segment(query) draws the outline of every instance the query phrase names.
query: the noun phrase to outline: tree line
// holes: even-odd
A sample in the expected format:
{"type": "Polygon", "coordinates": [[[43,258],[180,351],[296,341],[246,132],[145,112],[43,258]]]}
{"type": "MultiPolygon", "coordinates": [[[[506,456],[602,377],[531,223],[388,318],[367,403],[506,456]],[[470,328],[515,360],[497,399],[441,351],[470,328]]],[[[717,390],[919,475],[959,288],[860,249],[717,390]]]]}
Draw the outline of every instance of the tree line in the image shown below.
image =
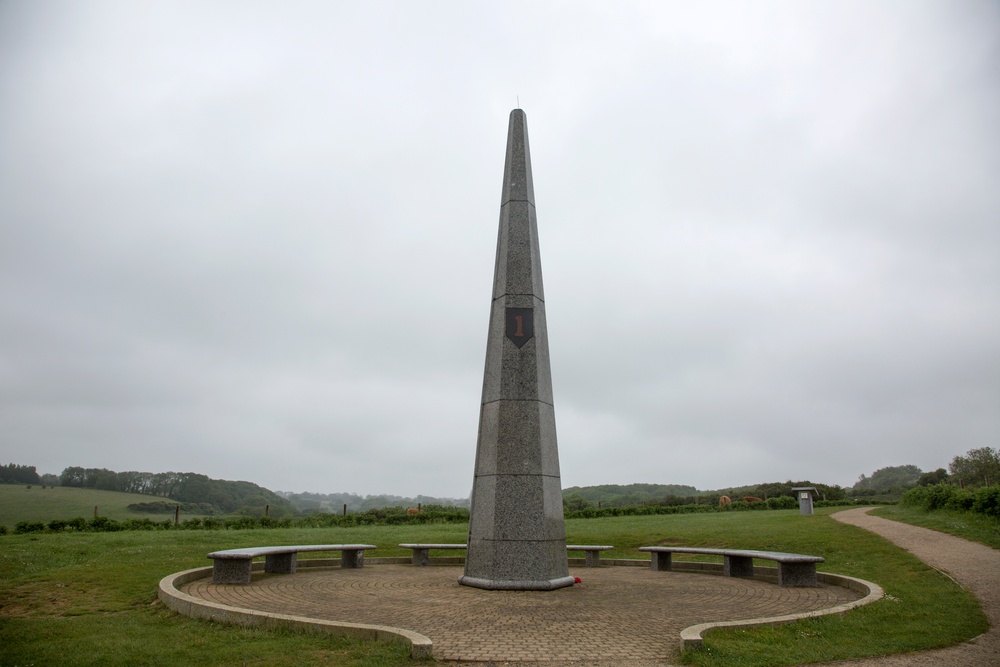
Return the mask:
{"type": "Polygon", "coordinates": [[[563,507],[568,510],[580,510],[592,507],[601,508],[635,506],[647,504],[680,504],[695,503],[694,497],[701,493],[694,487],[685,485],[635,483],[626,485],[611,484],[582,487],[570,487],[563,490],[563,507]]]}
{"type": "Polygon", "coordinates": [[[41,479],[37,471],[35,466],[19,465],[11,463],[6,465],[0,466],[0,483],[37,484],[41,483],[41,479]]]}
{"type": "Polygon", "coordinates": [[[931,471],[923,471],[915,465],[891,466],[876,470],[871,476],[861,475],[858,482],[850,490],[851,495],[862,497],[871,495],[888,494],[900,495],[907,490],[914,487],[947,484],[966,489],[988,488],[997,484],[1000,479],[1000,449],[982,447],[969,450],[966,454],[953,457],[947,469],[941,468],[931,471]]]}
{"type": "Polygon", "coordinates": [[[133,471],[117,472],[102,468],[68,467],[59,476],[60,486],[99,489],[163,497],[181,503],[199,504],[212,506],[222,513],[259,510],[261,514],[267,506],[271,516],[293,515],[296,511],[288,501],[269,490],[251,482],[212,479],[203,474],[174,472],[154,473],[133,471]]]}
{"type": "MultiPolygon", "coordinates": [[[[846,498],[845,488],[807,481],[789,482],[773,482],[709,491],[700,491],[693,486],[650,484],[606,485],[567,488],[563,492],[563,505],[566,512],[644,507],[716,507],[722,495],[741,502],[744,498],[772,502],[761,507],[784,508],[786,503],[777,501],[783,498],[793,502],[788,507],[798,507],[794,487],[816,487],[821,501],[840,501],[846,498]]],[[[659,513],[670,513],[676,510],[664,510],[659,513]]],[[[651,510],[642,513],[657,513],[651,510]]],[[[576,515],[567,513],[567,517],[576,515]]],[[[607,516],[617,515],[612,512],[607,516]]]]}
{"type": "Polygon", "coordinates": [[[997,483],[1000,478],[1000,449],[985,447],[970,450],[964,455],[954,457],[947,471],[942,468],[926,473],[922,473],[913,486],[903,494],[902,504],[928,511],[945,510],[976,513],[1000,519],[1000,487],[997,483]]]}
{"type": "MultiPolygon", "coordinates": [[[[0,483],[48,484],[133,493],[166,498],[189,507],[197,506],[203,514],[241,513],[261,517],[266,506],[272,518],[297,514],[340,513],[344,504],[352,512],[362,512],[381,507],[447,506],[468,507],[468,499],[445,499],[423,496],[412,498],[384,495],[362,497],[354,494],[287,493],[280,495],[250,482],[215,480],[201,474],[172,472],[154,473],[133,471],[117,472],[103,468],[68,467],[57,479],[54,475],[39,475],[35,466],[11,464],[0,466],[0,483]]],[[[735,501],[760,499],[773,509],[782,503],[777,499],[794,498],[793,486],[812,486],[817,488],[820,500],[834,502],[851,499],[899,500],[908,489],[940,485],[954,486],[969,491],[994,486],[1000,478],[1000,450],[982,446],[953,458],[947,470],[923,471],[915,465],[887,466],[869,475],[861,475],[858,482],[850,489],[806,481],[771,482],[706,492],[684,485],[641,484],[570,487],[563,491],[564,509],[568,512],[607,508],[643,507],[678,508],[682,506],[717,505],[722,494],[735,501]]]]}

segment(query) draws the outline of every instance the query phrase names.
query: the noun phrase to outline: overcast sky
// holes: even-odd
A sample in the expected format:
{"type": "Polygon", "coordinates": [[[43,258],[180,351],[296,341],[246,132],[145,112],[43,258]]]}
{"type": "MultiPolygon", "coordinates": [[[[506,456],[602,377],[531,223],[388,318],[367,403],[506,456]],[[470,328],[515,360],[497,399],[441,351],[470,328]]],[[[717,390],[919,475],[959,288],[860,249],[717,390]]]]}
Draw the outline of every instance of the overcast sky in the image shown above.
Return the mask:
{"type": "Polygon", "coordinates": [[[378,2],[74,2],[2,0],[0,12],[0,459],[55,473],[74,466],[157,472],[176,470],[255,482],[274,490],[466,497],[472,485],[508,115],[519,104],[528,116],[563,486],[642,482],[687,484],[706,489],[788,479],[847,485],[883,466],[911,464],[931,471],[972,448],[1000,445],[1000,6],[995,2],[378,2]]]}

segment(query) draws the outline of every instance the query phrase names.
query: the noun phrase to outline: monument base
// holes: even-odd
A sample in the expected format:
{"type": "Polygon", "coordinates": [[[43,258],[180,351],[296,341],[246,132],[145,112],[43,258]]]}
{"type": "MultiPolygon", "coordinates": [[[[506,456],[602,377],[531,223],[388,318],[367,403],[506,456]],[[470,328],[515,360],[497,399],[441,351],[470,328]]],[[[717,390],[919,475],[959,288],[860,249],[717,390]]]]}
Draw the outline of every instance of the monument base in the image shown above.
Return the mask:
{"type": "Polygon", "coordinates": [[[490,590],[536,590],[547,591],[575,585],[575,578],[571,576],[561,577],[549,580],[496,580],[465,576],[461,576],[458,581],[462,585],[490,590]]]}

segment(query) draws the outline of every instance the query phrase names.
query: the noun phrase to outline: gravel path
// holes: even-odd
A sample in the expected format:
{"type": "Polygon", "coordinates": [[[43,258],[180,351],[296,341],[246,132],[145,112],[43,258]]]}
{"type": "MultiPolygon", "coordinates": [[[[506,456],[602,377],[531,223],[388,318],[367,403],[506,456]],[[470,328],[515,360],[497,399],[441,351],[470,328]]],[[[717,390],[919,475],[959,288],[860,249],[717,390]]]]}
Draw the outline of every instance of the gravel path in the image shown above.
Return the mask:
{"type": "Polygon", "coordinates": [[[1000,667],[1000,551],[980,544],[928,529],[867,515],[870,508],[858,508],[832,514],[835,520],[860,527],[883,537],[912,553],[927,564],[945,573],[975,595],[990,623],[990,629],[978,638],[950,648],[878,658],[830,663],[828,665],[859,667],[1000,667]]]}

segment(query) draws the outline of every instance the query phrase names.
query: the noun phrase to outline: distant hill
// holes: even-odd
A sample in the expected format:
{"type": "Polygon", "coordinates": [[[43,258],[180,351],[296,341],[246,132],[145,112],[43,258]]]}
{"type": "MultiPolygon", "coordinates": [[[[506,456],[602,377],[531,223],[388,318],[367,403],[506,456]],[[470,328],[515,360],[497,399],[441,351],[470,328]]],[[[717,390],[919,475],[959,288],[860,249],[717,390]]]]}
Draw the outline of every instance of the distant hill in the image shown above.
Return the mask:
{"type": "Polygon", "coordinates": [[[748,496],[766,498],[795,495],[791,488],[799,486],[812,486],[817,488],[820,499],[837,500],[845,498],[845,491],[842,487],[804,481],[797,482],[787,481],[783,482],[771,482],[707,491],[701,491],[691,486],[650,484],[604,485],[581,487],[571,487],[563,490],[564,506],[570,509],[579,509],[590,506],[613,507],[647,504],[661,504],[670,505],[688,503],[716,502],[721,494],[736,499],[748,496]]]}
{"type": "Polygon", "coordinates": [[[812,487],[816,488],[819,500],[843,500],[846,496],[846,490],[838,485],[829,485],[808,480],[798,481],[789,481],[782,482],[769,482],[752,485],[722,489],[704,492],[705,494],[715,498],[721,495],[730,496],[733,500],[747,496],[765,499],[783,496],[795,497],[795,493],[791,490],[796,487],[812,487]]]}
{"type": "Polygon", "coordinates": [[[106,469],[71,467],[65,469],[59,478],[61,486],[144,494],[180,503],[198,505],[217,514],[239,513],[260,516],[265,513],[265,507],[271,517],[290,516],[296,512],[288,501],[271,491],[252,482],[211,479],[204,475],[188,472],[182,473],[176,472],[154,473],[131,471],[117,472],[106,469]]]}
{"type": "Polygon", "coordinates": [[[415,497],[407,497],[392,495],[368,495],[363,497],[352,493],[334,493],[326,494],[306,492],[299,493],[278,491],[276,493],[286,499],[298,510],[304,512],[327,512],[338,513],[343,511],[344,504],[349,512],[359,512],[371,509],[398,506],[406,508],[411,507],[434,505],[470,508],[470,499],[441,498],[419,495],[415,497]]]}
{"type": "Polygon", "coordinates": [[[564,504],[578,503],[583,502],[604,507],[615,507],[641,504],[651,502],[657,502],[667,498],[687,498],[699,495],[699,491],[694,487],[686,485],[633,483],[626,485],[604,485],[581,487],[570,487],[563,490],[563,496],[564,504]]]}

